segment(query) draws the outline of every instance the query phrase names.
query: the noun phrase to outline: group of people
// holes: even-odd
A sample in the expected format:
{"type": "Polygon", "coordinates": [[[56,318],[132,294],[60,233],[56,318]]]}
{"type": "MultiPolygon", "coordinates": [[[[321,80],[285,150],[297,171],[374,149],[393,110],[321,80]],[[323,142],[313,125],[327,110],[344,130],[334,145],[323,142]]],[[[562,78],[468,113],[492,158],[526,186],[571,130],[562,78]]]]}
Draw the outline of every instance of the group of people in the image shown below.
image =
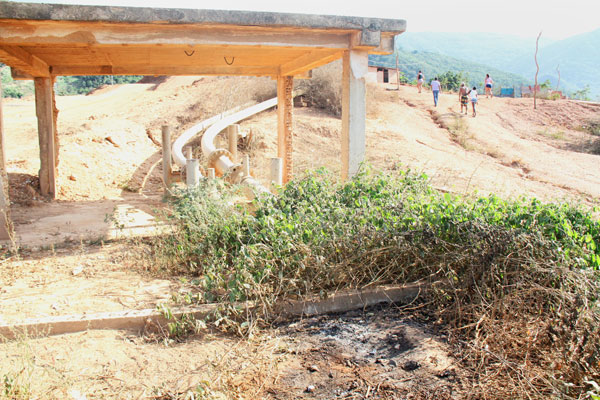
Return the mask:
{"type": "MultiPolygon", "coordinates": [[[[470,89],[463,83],[461,83],[458,94],[461,107],[461,115],[463,113],[468,114],[468,104],[470,100],[472,105],[473,117],[476,117],[476,106],[478,99],[477,89],[474,85],[472,89],[470,89]]],[[[434,104],[437,107],[440,91],[441,93],[441,84],[436,76],[430,85],[433,94],[434,104]]],[[[492,89],[493,85],[493,81],[489,74],[487,74],[484,82],[486,98],[493,97],[492,89]]],[[[421,93],[423,84],[425,77],[420,69],[417,76],[417,88],[419,93],[421,93]]]]}

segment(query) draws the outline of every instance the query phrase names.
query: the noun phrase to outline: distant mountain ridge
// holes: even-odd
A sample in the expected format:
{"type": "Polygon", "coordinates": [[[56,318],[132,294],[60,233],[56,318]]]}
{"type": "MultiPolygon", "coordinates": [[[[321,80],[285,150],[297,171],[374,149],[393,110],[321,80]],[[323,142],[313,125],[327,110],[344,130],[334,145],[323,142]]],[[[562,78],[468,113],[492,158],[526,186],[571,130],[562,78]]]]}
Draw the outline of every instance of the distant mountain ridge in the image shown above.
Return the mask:
{"type": "MultiPolygon", "coordinates": [[[[508,35],[484,33],[457,33],[407,32],[397,37],[396,48],[403,52],[425,52],[436,53],[498,69],[523,76],[528,81],[533,81],[536,68],[534,60],[535,38],[524,38],[508,35]]],[[[597,98],[600,94],[600,29],[557,41],[546,38],[542,34],[538,56],[540,67],[538,82],[549,80],[554,88],[558,79],[557,67],[560,66],[560,89],[570,92],[583,89],[588,84],[590,88],[590,97],[597,98]]]]}

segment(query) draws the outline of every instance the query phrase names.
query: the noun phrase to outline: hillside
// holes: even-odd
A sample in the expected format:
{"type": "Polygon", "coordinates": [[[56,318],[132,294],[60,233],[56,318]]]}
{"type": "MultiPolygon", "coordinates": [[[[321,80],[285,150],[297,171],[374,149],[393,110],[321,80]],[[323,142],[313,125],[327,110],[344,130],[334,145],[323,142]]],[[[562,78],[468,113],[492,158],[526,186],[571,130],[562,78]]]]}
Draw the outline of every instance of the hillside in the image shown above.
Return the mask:
{"type": "MultiPolygon", "coordinates": [[[[414,33],[408,32],[398,37],[396,46],[406,52],[430,52],[480,64],[522,76],[529,81],[533,81],[535,66],[533,55],[535,51],[535,38],[524,38],[508,35],[477,33],[414,33]]],[[[600,97],[600,77],[596,76],[597,67],[600,63],[600,52],[596,45],[600,40],[600,29],[591,32],[574,36],[563,40],[555,41],[542,36],[540,40],[540,49],[538,55],[540,66],[540,74],[537,80],[543,82],[548,78],[553,86],[558,82],[556,68],[560,64],[561,78],[560,89],[569,92],[583,89],[586,85],[590,85],[590,98],[600,97]]]]}
{"type": "MultiPolygon", "coordinates": [[[[396,51],[398,55],[399,68],[410,81],[415,80],[419,70],[422,70],[425,75],[428,82],[433,79],[436,75],[440,75],[448,71],[455,73],[462,73],[469,86],[474,86],[478,87],[482,85],[483,80],[488,73],[493,77],[497,87],[511,87],[529,83],[527,79],[519,75],[510,73],[478,63],[463,60],[433,52],[416,50],[407,51],[400,47],[396,51]]],[[[396,62],[395,55],[382,56],[380,55],[372,55],[368,57],[372,63],[392,68],[396,68],[396,62]]]]}
{"type": "MultiPolygon", "coordinates": [[[[600,173],[597,168],[600,156],[583,152],[595,139],[580,128],[598,115],[598,107],[567,101],[541,101],[537,113],[528,99],[481,99],[477,119],[458,115],[458,104],[454,94],[442,94],[440,106],[434,109],[429,93],[418,94],[413,86],[401,86],[400,91],[389,91],[381,86],[368,86],[367,159],[375,168],[394,169],[401,165],[426,172],[438,187],[461,193],[471,192],[476,189],[484,193],[495,192],[508,196],[525,194],[545,198],[570,197],[596,199],[600,197],[600,173]]],[[[160,192],[161,174],[159,141],[161,125],[169,123],[178,133],[202,119],[260,97],[264,98],[274,94],[274,83],[269,79],[241,78],[182,77],[141,84],[117,85],[101,89],[87,96],[59,96],[57,100],[61,149],[58,175],[59,199],[78,202],[119,198],[126,194],[160,192]]],[[[15,215],[30,219],[29,205],[38,203],[34,189],[38,167],[36,122],[32,96],[21,99],[4,99],[4,111],[6,151],[12,201],[16,203],[15,215]]],[[[339,171],[339,150],[340,120],[318,109],[299,108],[295,110],[294,161],[296,173],[323,166],[339,171]]],[[[266,181],[269,169],[268,158],[276,155],[276,111],[267,111],[242,123],[242,130],[251,131],[255,140],[249,149],[255,174],[266,181]]]]}

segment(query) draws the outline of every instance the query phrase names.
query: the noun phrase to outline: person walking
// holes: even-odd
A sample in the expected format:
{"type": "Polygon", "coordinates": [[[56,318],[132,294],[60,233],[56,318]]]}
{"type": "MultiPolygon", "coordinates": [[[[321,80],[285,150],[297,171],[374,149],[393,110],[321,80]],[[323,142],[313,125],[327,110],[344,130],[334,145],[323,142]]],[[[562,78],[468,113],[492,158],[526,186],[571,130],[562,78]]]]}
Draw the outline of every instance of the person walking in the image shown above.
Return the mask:
{"type": "Polygon", "coordinates": [[[458,93],[460,105],[461,105],[461,109],[460,113],[462,114],[464,108],[465,116],[468,112],[468,90],[465,84],[466,83],[461,83],[461,85],[459,89],[459,93],[458,93]]]}
{"type": "Polygon", "coordinates": [[[438,98],[439,94],[441,91],[441,85],[436,76],[433,81],[431,83],[431,89],[433,93],[434,101],[435,106],[437,107],[438,102],[438,98]]]}
{"type": "Polygon", "coordinates": [[[424,80],[424,76],[421,70],[419,70],[417,78],[417,83],[418,93],[421,93],[422,89],[422,87],[424,80]]]}
{"type": "Polygon", "coordinates": [[[493,84],[494,83],[492,79],[489,74],[486,74],[485,83],[485,88],[486,98],[489,98],[488,95],[492,97],[493,99],[493,94],[492,90],[493,84]]]}
{"type": "Polygon", "coordinates": [[[470,98],[472,106],[473,112],[473,117],[477,116],[476,115],[476,107],[478,95],[477,92],[475,85],[469,92],[468,94],[470,98]]]}

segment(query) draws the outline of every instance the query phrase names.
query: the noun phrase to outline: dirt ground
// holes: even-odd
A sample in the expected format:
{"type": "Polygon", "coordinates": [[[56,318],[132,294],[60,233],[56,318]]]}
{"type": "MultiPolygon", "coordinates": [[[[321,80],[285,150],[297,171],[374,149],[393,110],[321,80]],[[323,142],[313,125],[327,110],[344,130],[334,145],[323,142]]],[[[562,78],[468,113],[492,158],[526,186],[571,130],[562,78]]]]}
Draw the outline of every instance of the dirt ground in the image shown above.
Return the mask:
{"type": "MultiPolygon", "coordinates": [[[[175,135],[204,118],[253,100],[252,91],[271,92],[272,81],[247,79],[190,77],[146,80],[147,83],[103,88],[88,96],[58,97],[60,156],[57,201],[49,202],[39,196],[36,174],[39,168],[35,113],[32,98],[3,100],[7,165],[10,184],[11,210],[21,251],[17,256],[5,254],[0,264],[0,324],[48,316],[153,308],[187,285],[183,281],[150,276],[130,253],[136,248],[115,238],[156,233],[168,228],[160,223],[160,209],[164,208],[159,135],[163,124],[173,125],[175,135]]],[[[175,398],[200,385],[210,398],[281,399],[328,398],[464,398],[468,378],[456,366],[450,346],[428,329],[393,308],[306,320],[276,327],[249,341],[210,333],[179,344],[136,332],[97,331],[43,338],[28,338],[0,344],[0,389],[10,378],[32,391],[32,398],[175,398]]],[[[480,98],[477,117],[459,115],[458,95],[442,93],[436,109],[430,93],[418,93],[414,87],[368,86],[367,161],[376,169],[391,170],[408,167],[428,174],[434,187],[461,194],[494,192],[504,196],[533,196],[547,200],[564,198],[596,205],[600,197],[600,156],[584,152],[594,138],[580,128],[589,120],[600,118],[600,105],[565,101],[539,101],[535,112],[532,99],[480,98]]],[[[296,174],[322,165],[339,172],[341,120],[320,110],[309,107],[294,109],[294,166],[296,174]]],[[[276,155],[276,111],[268,111],[243,122],[240,129],[253,135],[248,149],[254,175],[266,181],[269,168],[268,158],[276,155]]]]}
{"type": "Polygon", "coordinates": [[[250,340],[214,333],[186,339],[183,343],[162,340],[156,336],[117,331],[94,331],[43,338],[29,338],[0,344],[0,374],[10,377],[30,391],[33,398],[141,399],[191,398],[190,393],[204,393],[208,399],[242,398],[251,399],[450,399],[465,394],[468,380],[451,354],[451,347],[425,326],[413,321],[398,309],[387,307],[312,318],[273,328],[250,340]]]}

